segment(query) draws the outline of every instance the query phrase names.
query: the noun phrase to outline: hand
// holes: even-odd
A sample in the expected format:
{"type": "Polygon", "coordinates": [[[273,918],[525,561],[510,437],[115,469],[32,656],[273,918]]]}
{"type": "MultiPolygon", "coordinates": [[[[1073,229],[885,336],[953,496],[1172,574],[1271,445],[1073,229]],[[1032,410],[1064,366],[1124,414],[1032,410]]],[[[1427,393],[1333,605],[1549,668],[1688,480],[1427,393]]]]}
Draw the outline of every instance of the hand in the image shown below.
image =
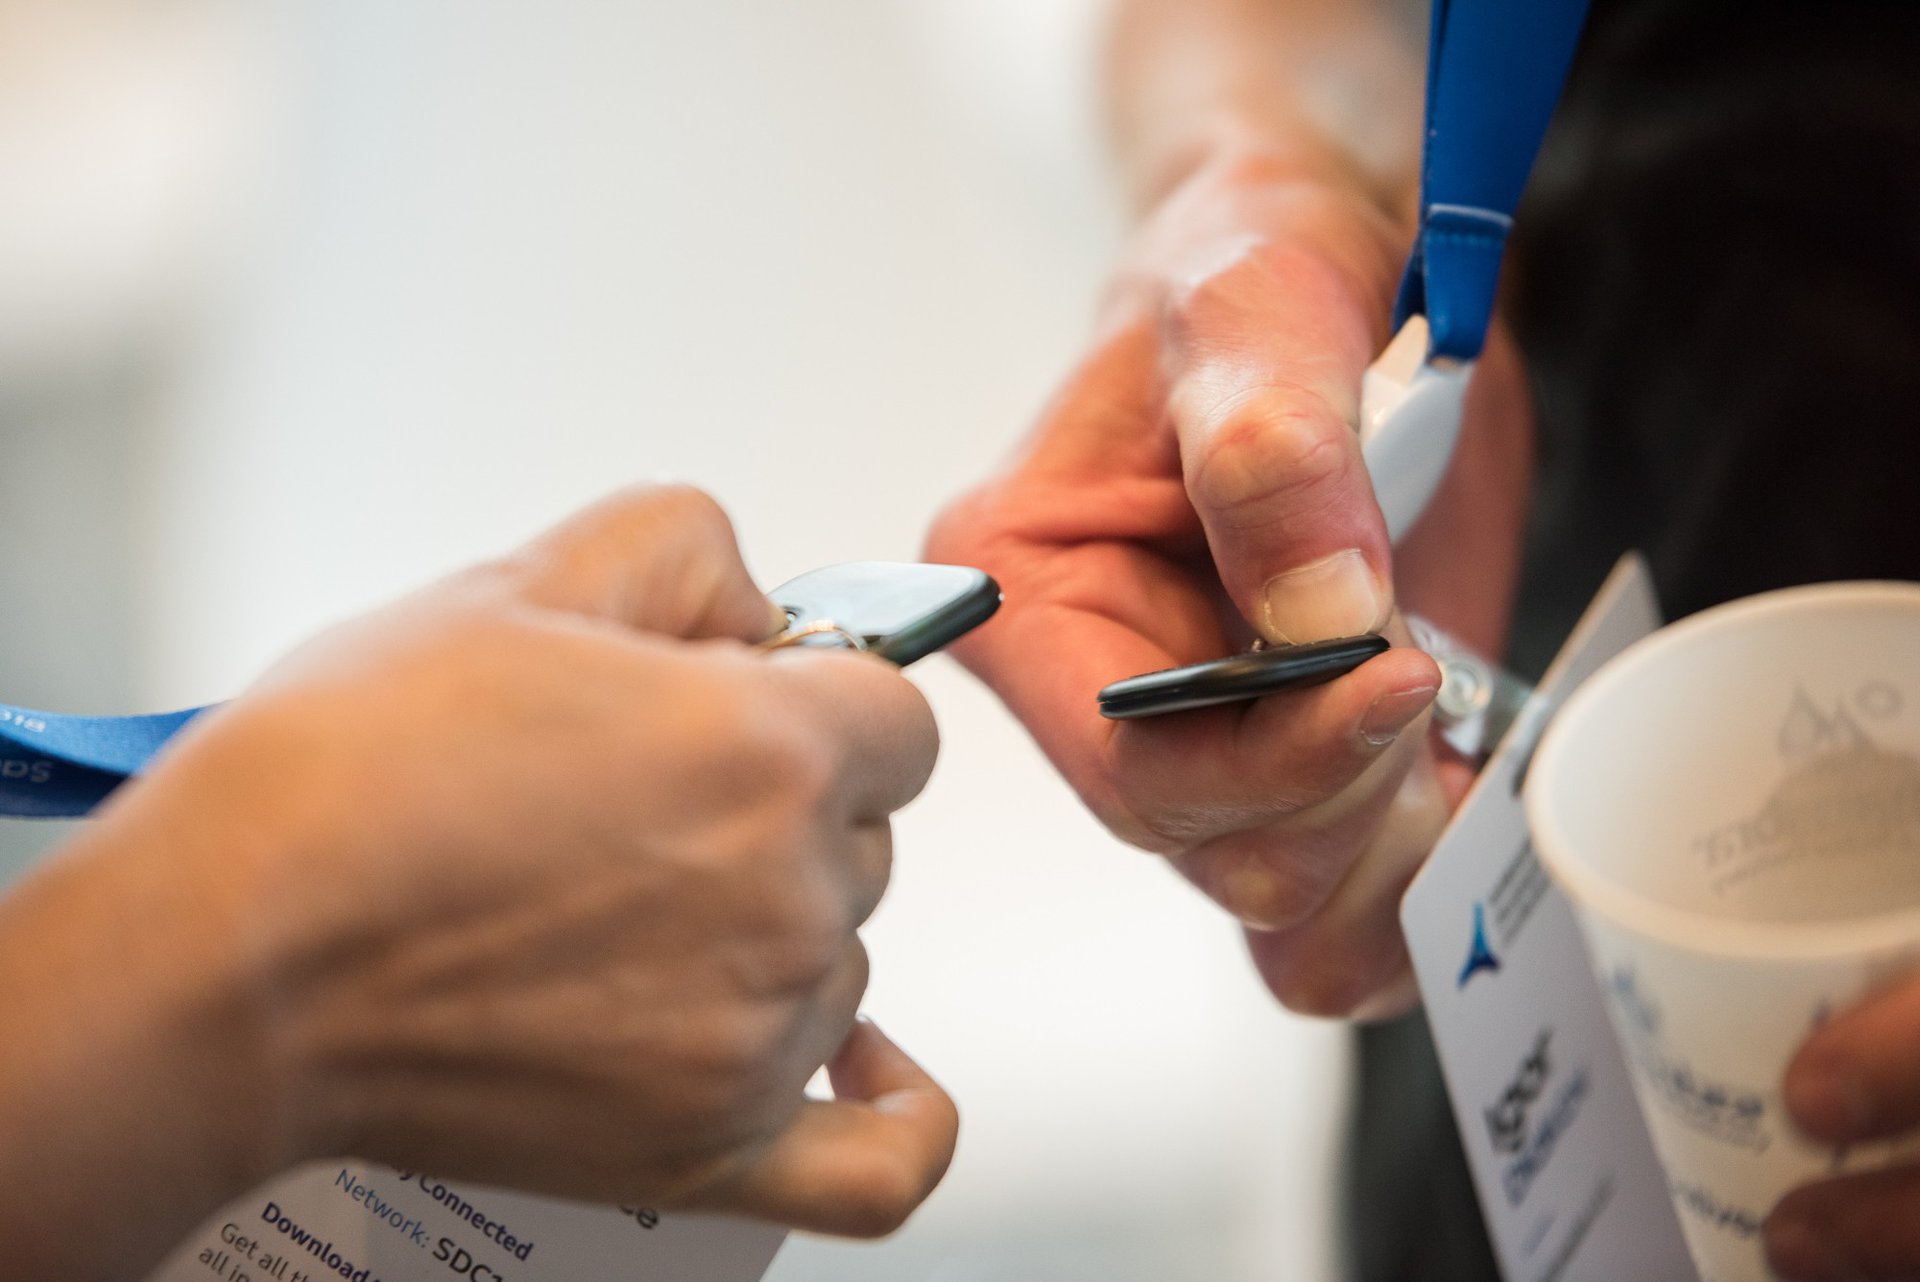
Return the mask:
{"type": "MultiPolygon", "coordinates": [[[[986,567],[1007,590],[1002,614],[959,647],[959,656],[999,692],[1099,818],[1126,840],[1162,855],[1245,924],[1256,965],[1283,1003],[1311,1014],[1380,1015],[1403,1009],[1414,996],[1396,906],[1447,811],[1446,780],[1423,719],[1440,677],[1427,656],[1400,646],[1333,684],[1247,704],[1119,725],[1098,718],[1094,692],[1117,678],[1241,651],[1253,631],[1276,643],[1396,629],[1391,553],[1354,433],[1362,371],[1385,342],[1390,295],[1404,254],[1404,236],[1370,201],[1331,178],[1302,175],[1255,152],[1235,152],[1202,167],[1146,225],[1128,257],[1093,350],[1059,394],[1010,468],[953,504],[930,535],[929,557],[986,567]]],[[[1458,548],[1468,565],[1488,545],[1474,588],[1437,621],[1491,650],[1503,629],[1527,463],[1524,449],[1479,467],[1468,444],[1425,526],[1470,535],[1458,548]]],[[[1511,445],[1515,383],[1480,391],[1475,442],[1511,445]]]]}
{"type": "MultiPolygon", "coordinates": [[[[1920,976],[1896,985],[1826,1023],[1809,1037],[1789,1066],[1783,1091],[1793,1120],[1814,1140],[1837,1145],[1912,1137],[1920,1123],[1920,976]]],[[[1809,1184],[1785,1196],[1765,1225],[1771,1265],[1785,1277],[1808,1281],[1920,1277],[1920,1164],[1909,1163],[1809,1184]]]]}
{"type": "Polygon", "coordinates": [[[0,913],[0,994],[28,1001],[7,945],[52,947],[80,981],[58,1014],[88,1072],[0,1073],[0,1100],[33,1100],[47,1125],[10,1128],[9,1152],[42,1182],[78,1149],[128,1170],[140,1090],[99,1098],[104,1058],[135,1048],[153,1076],[185,1062],[166,1107],[208,1122],[200,1133],[167,1141],[222,1171],[172,1235],[261,1177],[304,1159],[347,1153],[417,1170],[586,1199],[732,1212],[853,1236],[890,1232],[932,1188],[950,1160],[957,1122],[951,1100],[886,1038],[855,1019],[868,964],[855,932],[881,898],[890,866],[889,814],[919,792],[933,764],[937,735],[921,696],[885,662],[842,651],[755,652],[780,616],[748,579],[720,510],[691,490],[652,490],[611,501],[506,560],[466,572],[310,644],[227,709],[209,716],[109,808],[98,828],[0,913]],[[840,1099],[809,1103],[802,1089],[825,1063],[840,1099]],[[179,1011],[192,1014],[151,1029],[146,1011],[179,1011]],[[116,974],[131,990],[100,997],[116,974]]]}

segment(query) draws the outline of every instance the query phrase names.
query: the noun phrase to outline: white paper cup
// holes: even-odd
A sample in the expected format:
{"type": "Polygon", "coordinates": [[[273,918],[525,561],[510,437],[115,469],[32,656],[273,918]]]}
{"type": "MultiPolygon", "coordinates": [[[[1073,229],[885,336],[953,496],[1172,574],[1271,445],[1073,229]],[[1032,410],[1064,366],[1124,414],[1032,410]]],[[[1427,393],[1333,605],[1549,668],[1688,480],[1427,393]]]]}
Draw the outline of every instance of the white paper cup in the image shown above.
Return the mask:
{"type": "Polygon", "coordinates": [[[1569,700],[1542,741],[1526,781],[1527,813],[1539,856],[1574,904],[1694,1259],[1707,1282],[1762,1282],[1768,1278],[1759,1226],[1782,1194],[1808,1179],[1885,1162],[1897,1151],[1886,1144],[1837,1153],[1804,1140],[1785,1114],[1780,1085],[1791,1055],[1817,1023],[1920,962],[1920,584],[1854,583],[1791,589],[1720,606],[1660,631],[1613,659],[1569,700]]]}

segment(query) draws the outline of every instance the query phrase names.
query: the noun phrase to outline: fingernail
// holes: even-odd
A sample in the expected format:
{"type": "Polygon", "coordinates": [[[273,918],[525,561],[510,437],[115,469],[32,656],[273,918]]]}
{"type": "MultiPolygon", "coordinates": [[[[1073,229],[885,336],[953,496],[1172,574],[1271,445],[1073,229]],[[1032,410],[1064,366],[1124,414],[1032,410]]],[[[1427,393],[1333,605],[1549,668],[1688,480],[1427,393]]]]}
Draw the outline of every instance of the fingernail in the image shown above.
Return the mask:
{"type": "Polygon", "coordinates": [[[1864,1081],[1844,1063],[1826,1055],[1796,1064],[1787,1076],[1784,1092],[1791,1117],[1820,1138],[1836,1141],[1868,1137],[1876,1132],[1877,1107],[1864,1081]]]}
{"type": "Polygon", "coordinates": [[[1437,693],[1438,686],[1424,684],[1413,688],[1387,693],[1376,698],[1359,721],[1358,731],[1365,742],[1376,747],[1392,743],[1432,702],[1437,693]]]}
{"type": "Polygon", "coordinates": [[[1775,1272],[1795,1282],[1854,1282],[1860,1275],[1851,1262],[1804,1212],[1784,1204],[1767,1219],[1763,1231],[1768,1263],[1775,1272]]]}
{"type": "Polygon", "coordinates": [[[1348,549],[1276,576],[1266,583],[1263,594],[1263,627],[1270,641],[1293,644],[1370,633],[1383,623],[1389,610],[1386,594],[1359,550],[1348,549]]]}

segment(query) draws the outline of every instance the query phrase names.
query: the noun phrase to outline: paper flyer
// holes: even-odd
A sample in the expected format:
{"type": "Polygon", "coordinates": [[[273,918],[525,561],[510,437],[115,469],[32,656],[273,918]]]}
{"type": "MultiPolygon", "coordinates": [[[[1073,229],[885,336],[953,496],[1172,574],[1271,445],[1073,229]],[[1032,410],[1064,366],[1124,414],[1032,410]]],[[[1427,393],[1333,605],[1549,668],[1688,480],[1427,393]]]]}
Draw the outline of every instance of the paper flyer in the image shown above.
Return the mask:
{"type": "Polygon", "coordinates": [[[255,1190],[213,1216],[182,1244],[148,1282],[759,1282],[786,1236],[780,1228],[732,1220],[581,1204],[443,1181],[429,1175],[355,1161],[339,1161],[308,1166],[255,1190]]]}

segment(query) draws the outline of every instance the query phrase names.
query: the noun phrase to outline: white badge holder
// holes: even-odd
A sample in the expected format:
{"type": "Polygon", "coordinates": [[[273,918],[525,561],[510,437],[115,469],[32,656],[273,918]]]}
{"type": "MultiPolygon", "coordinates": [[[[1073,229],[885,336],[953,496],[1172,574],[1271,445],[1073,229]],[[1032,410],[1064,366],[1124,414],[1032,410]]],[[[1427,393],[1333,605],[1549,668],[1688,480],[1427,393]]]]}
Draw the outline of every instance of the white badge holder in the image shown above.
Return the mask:
{"type": "Polygon", "coordinates": [[[1427,362],[1428,328],[1424,317],[1411,317],[1363,377],[1359,438],[1377,499],[1385,517],[1390,540],[1397,543],[1427,507],[1446,472],[1460,435],[1466,389],[1473,367],[1473,362],[1427,362]]]}
{"type": "MultiPolygon", "coordinates": [[[[1423,316],[1409,320],[1363,377],[1359,433],[1362,450],[1391,541],[1397,544],[1424,512],[1445,476],[1460,436],[1466,390],[1475,364],[1459,361],[1427,362],[1428,328],[1423,316]]],[[[1415,642],[1441,665],[1443,683],[1435,704],[1435,720],[1451,747],[1473,761],[1492,751],[1525,704],[1531,689],[1421,618],[1407,619],[1415,642]]]]}

